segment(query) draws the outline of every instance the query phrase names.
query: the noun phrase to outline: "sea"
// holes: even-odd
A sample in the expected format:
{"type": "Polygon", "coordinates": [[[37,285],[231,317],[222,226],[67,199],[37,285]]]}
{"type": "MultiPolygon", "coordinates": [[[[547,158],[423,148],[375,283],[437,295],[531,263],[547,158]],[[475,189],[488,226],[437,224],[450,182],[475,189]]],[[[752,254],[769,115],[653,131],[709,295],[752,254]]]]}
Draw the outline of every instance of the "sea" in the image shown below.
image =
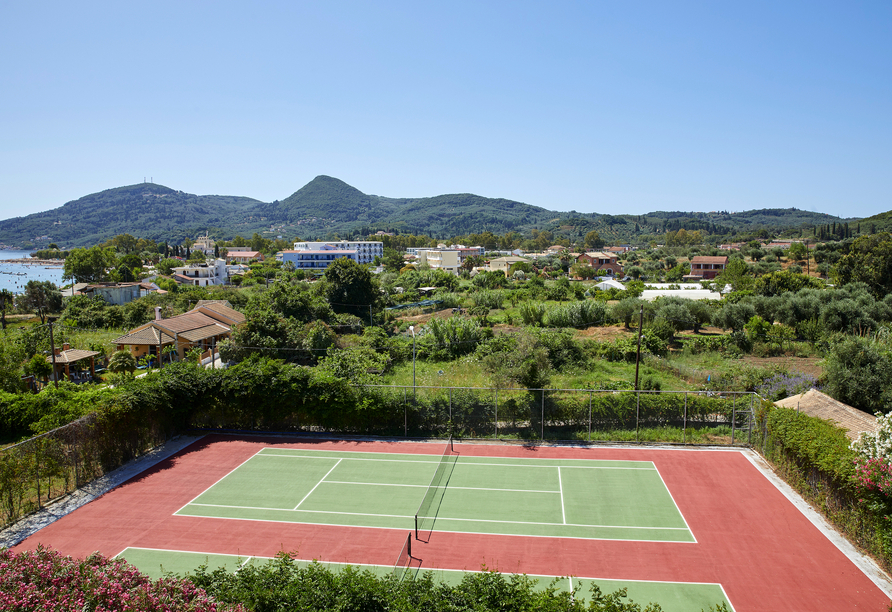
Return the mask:
{"type": "Polygon", "coordinates": [[[18,261],[14,263],[7,263],[8,260],[15,260],[30,259],[30,251],[6,250],[0,250],[0,289],[7,289],[17,294],[24,292],[25,285],[29,280],[50,281],[60,287],[63,283],[63,273],[62,266],[48,266],[44,264],[30,263],[26,261],[18,261]]]}

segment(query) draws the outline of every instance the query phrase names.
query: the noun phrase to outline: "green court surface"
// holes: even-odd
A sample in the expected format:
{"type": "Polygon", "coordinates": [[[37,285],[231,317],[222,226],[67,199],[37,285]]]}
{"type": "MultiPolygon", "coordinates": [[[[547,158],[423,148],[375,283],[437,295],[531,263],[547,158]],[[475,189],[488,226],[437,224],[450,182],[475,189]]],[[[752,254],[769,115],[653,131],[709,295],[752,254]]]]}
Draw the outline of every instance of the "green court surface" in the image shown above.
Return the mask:
{"type": "MultiPolygon", "coordinates": [[[[557,588],[567,590],[577,588],[577,596],[586,600],[590,598],[590,586],[595,583],[605,595],[625,587],[629,598],[643,606],[650,602],[658,602],[664,612],[687,612],[703,610],[723,602],[730,604],[721,585],[708,583],[684,583],[610,580],[602,579],[561,577],[554,583],[557,588]]],[[[167,574],[185,575],[203,564],[211,570],[221,567],[233,572],[249,564],[267,562],[268,558],[252,557],[137,548],[128,548],[118,555],[155,580],[167,574]]],[[[430,571],[435,581],[450,584],[459,584],[466,572],[451,570],[426,569],[422,567],[413,573],[407,574],[407,578],[430,571]]],[[[394,572],[391,566],[353,565],[382,576],[394,572]]],[[[545,589],[556,579],[552,576],[530,576],[538,581],[536,587],[545,589]]],[[[346,564],[321,563],[336,572],[346,564]]],[[[310,561],[296,561],[299,566],[309,565],[310,561]]]]}
{"type": "Polygon", "coordinates": [[[441,466],[442,456],[264,448],[178,511],[178,515],[236,519],[387,528],[414,530],[415,516],[423,499],[428,508],[421,513],[429,530],[451,532],[645,541],[695,542],[693,536],[654,464],[646,461],[611,461],[556,459],[532,459],[448,456],[441,466]],[[440,466],[441,486],[431,490],[428,485],[440,466]]]}

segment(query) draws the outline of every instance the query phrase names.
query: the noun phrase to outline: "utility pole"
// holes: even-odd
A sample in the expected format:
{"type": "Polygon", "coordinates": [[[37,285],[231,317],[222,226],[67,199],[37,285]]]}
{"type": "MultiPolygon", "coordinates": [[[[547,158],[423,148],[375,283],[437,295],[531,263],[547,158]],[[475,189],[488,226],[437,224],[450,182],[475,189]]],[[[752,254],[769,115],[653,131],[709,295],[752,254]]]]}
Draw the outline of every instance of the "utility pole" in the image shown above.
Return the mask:
{"type": "Polygon", "coordinates": [[[54,343],[53,328],[53,323],[52,319],[48,318],[48,323],[50,335],[51,345],[51,357],[53,369],[53,377],[54,383],[56,388],[58,388],[58,378],[56,370],[56,359],[54,343]]]}
{"type": "Polygon", "coordinates": [[[641,349],[641,341],[643,321],[643,304],[640,309],[638,335],[637,343],[636,362],[635,387],[636,397],[636,443],[639,439],[640,407],[639,373],[639,369],[641,349]]]}
{"type": "Polygon", "coordinates": [[[643,324],[643,304],[640,309],[639,324],[637,342],[636,364],[635,383],[634,390],[638,391],[639,372],[639,368],[641,349],[642,326],[643,324]]]}

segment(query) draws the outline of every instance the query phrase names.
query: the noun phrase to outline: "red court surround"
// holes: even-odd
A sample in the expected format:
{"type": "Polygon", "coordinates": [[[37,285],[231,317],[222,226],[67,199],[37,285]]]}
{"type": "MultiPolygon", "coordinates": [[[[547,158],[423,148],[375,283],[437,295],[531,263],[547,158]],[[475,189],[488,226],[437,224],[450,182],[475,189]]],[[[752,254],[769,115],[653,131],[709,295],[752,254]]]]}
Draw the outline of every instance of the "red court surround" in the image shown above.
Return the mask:
{"type": "MultiPolygon", "coordinates": [[[[659,543],[467,534],[434,532],[429,543],[413,542],[413,553],[424,567],[479,570],[482,565],[508,572],[620,579],[721,583],[737,612],[763,612],[889,610],[889,598],[768,481],[740,451],[709,450],[528,447],[509,445],[456,444],[462,455],[538,458],[638,460],[654,461],[698,543],[659,543]]],[[[81,558],[96,550],[111,557],[129,546],[271,557],[281,550],[292,551],[302,559],[389,565],[395,561],[408,531],[172,516],[176,511],[264,446],[346,451],[418,453],[433,454],[443,450],[438,444],[310,440],[278,438],[209,436],[26,539],[15,549],[34,549],[40,543],[81,558]]]]}

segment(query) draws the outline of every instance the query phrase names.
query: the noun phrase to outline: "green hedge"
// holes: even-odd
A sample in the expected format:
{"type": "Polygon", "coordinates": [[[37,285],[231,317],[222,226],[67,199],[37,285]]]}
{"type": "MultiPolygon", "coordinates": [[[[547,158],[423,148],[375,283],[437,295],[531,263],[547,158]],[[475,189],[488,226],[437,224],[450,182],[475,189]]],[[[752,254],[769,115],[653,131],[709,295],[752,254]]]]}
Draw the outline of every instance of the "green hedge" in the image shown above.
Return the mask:
{"type": "MultiPolygon", "coordinates": [[[[399,580],[396,576],[378,577],[369,571],[350,566],[336,573],[317,563],[301,567],[283,553],[265,564],[247,564],[234,574],[223,569],[210,571],[204,566],[188,578],[218,601],[228,604],[243,604],[254,612],[276,612],[282,610],[331,610],[377,612],[491,612],[550,612],[655,612],[661,608],[653,604],[644,607],[627,599],[624,590],[605,595],[595,586],[591,592],[568,593],[548,584],[539,589],[537,581],[524,575],[505,575],[489,571],[468,573],[458,586],[434,581],[431,574],[425,574],[413,580],[399,580]]],[[[709,608],[717,612],[730,609],[722,603],[709,608]]]]}
{"type": "Polygon", "coordinates": [[[854,479],[856,452],[849,448],[849,440],[842,429],[827,421],[791,409],[774,407],[767,403],[760,409],[759,420],[763,428],[760,441],[762,454],[776,466],[779,474],[804,497],[818,507],[831,522],[852,541],[870,553],[887,570],[892,569],[892,523],[889,519],[890,502],[862,489],[854,479]]]}

